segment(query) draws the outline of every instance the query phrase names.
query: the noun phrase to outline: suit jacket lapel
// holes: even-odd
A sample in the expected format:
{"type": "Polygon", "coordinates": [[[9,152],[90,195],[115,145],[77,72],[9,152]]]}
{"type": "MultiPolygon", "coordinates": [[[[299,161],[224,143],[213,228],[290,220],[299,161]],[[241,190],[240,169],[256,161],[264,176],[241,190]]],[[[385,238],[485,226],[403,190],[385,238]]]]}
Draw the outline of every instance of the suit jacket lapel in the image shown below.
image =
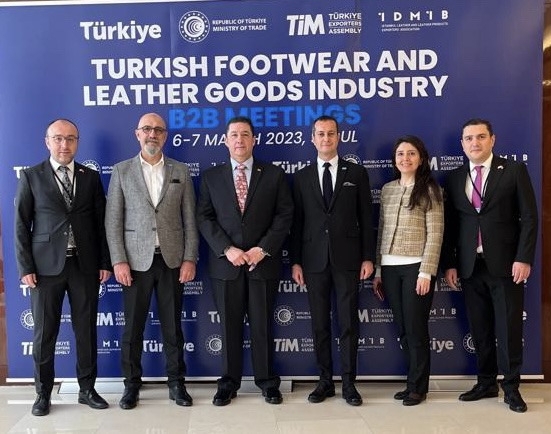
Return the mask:
{"type": "MultiPolygon", "coordinates": [[[[250,182],[248,188],[246,201],[245,204],[244,213],[246,211],[259,183],[264,169],[253,160],[252,173],[251,171],[250,182]]],[[[237,197],[235,194],[236,200],[237,204],[237,197]]],[[[232,179],[233,182],[233,176],[232,179]]]]}
{"type": "Polygon", "coordinates": [[[168,187],[172,179],[172,175],[174,167],[172,163],[168,161],[167,160],[165,156],[164,172],[164,176],[163,185],[159,196],[158,203],[160,203],[163,199],[168,189],[168,187]]]}
{"type": "Polygon", "coordinates": [[[143,195],[151,206],[154,207],[153,203],[150,196],[143,173],[143,171],[139,154],[135,158],[134,163],[132,167],[133,174],[138,186],[143,191],[143,195]]]}
{"type": "Polygon", "coordinates": [[[470,181],[470,165],[468,161],[462,166],[462,170],[459,171],[454,188],[456,188],[459,193],[457,197],[463,197],[463,205],[466,209],[470,210],[474,213],[478,213],[472,204],[471,196],[470,198],[466,192],[466,183],[470,181]]]}
{"type": "Polygon", "coordinates": [[[325,208],[322,190],[321,189],[319,174],[319,170],[318,166],[317,161],[310,165],[310,176],[311,190],[314,196],[318,202],[321,208],[325,208]]]}
{"type": "MultiPolygon", "coordinates": [[[[235,188],[233,169],[231,162],[231,159],[224,165],[223,169],[221,183],[222,188],[220,192],[231,200],[234,208],[241,216],[241,213],[237,199],[237,194],[235,188]]],[[[249,199],[247,196],[247,201],[249,199]]]]}
{"type": "Polygon", "coordinates": [[[482,204],[482,208],[484,208],[496,190],[504,171],[506,160],[500,158],[494,155],[492,162],[490,171],[488,175],[487,181],[486,188],[483,192],[484,199],[482,204]]]}
{"type": "MultiPolygon", "coordinates": [[[[46,160],[43,165],[42,169],[46,176],[43,178],[49,180],[50,186],[55,192],[56,199],[65,210],[67,206],[62,192],[58,183],[57,177],[60,177],[55,172],[49,160],[46,160]]],[[[61,181],[61,177],[59,180],[61,181]]]]}
{"type": "Polygon", "coordinates": [[[348,165],[349,163],[345,160],[339,158],[338,163],[337,169],[337,173],[334,190],[329,208],[332,207],[343,185],[345,179],[348,172],[348,165]]]}

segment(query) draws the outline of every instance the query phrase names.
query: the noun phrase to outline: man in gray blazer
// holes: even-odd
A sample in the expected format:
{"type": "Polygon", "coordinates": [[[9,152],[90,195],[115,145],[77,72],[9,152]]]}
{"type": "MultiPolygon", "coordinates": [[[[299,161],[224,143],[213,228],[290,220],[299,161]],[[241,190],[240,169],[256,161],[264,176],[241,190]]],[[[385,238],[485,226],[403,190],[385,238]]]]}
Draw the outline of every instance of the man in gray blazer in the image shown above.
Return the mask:
{"type": "Polygon", "coordinates": [[[160,116],[154,113],[142,115],[135,133],[142,150],[137,156],[115,165],[112,173],[108,192],[105,225],[116,280],[124,287],[123,294],[125,318],[125,324],[122,342],[122,367],[125,389],[119,404],[122,409],[132,409],[138,404],[142,372],[141,360],[144,330],[152,294],[155,291],[163,338],[163,351],[165,355],[170,399],[182,406],[192,406],[192,397],[187,393],[184,383],[186,368],[183,356],[184,339],[181,327],[182,295],[182,284],[194,279],[198,249],[198,234],[195,222],[195,196],[189,170],[185,164],[164,156],[162,150],[167,137],[166,124],[160,116]]]}

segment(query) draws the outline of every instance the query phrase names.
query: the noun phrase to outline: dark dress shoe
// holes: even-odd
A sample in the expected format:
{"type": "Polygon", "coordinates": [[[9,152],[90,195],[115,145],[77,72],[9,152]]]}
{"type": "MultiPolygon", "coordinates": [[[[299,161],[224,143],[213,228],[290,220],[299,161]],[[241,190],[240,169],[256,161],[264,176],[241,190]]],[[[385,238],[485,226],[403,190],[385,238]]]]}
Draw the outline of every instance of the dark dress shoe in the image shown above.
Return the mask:
{"type": "Polygon", "coordinates": [[[408,389],[394,393],[394,399],[397,400],[404,400],[410,393],[408,389]]]}
{"type": "Polygon", "coordinates": [[[312,391],[308,397],[308,401],[311,403],[320,403],[324,401],[328,397],[335,397],[335,390],[334,386],[320,381],[314,391],[312,391]]]}
{"type": "Polygon", "coordinates": [[[237,396],[237,395],[236,391],[226,388],[219,388],[213,399],[213,404],[216,406],[225,406],[231,403],[231,400],[237,396]]]}
{"type": "Polygon", "coordinates": [[[419,404],[426,399],[426,394],[421,394],[413,392],[410,392],[403,400],[403,405],[406,406],[414,406],[419,404]]]}
{"type": "Polygon", "coordinates": [[[493,398],[497,397],[499,392],[497,384],[495,385],[488,386],[477,383],[470,391],[463,393],[459,395],[459,400],[464,401],[476,401],[485,398],[493,398]]]}
{"type": "Polygon", "coordinates": [[[523,413],[527,411],[527,406],[521,395],[519,391],[515,390],[507,393],[505,393],[504,400],[505,404],[509,404],[509,408],[514,412],[523,413]]]}
{"type": "Polygon", "coordinates": [[[128,409],[132,409],[136,407],[139,400],[139,388],[133,387],[126,387],[120,400],[119,403],[120,408],[127,410],[128,409]]]}
{"type": "Polygon", "coordinates": [[[345,400],[347,404],[354,406],[361,406],[363,402],[362,398],[358,391],[357,390],[354,385],[350,385],[343,387],[342,395],[345,400]]]}
{"type": "Polygon", "coordinates": [[[283,400],[281,393],[278,388],[274,387],[270,387],[262,391],[262,395],[264,396],[266,402],[272,404],[281,404],[283,400]]]}
{"type": "Polygon", "coordinates": [[[177,405],[182,406],[192,406],[193,402],[192,397],[188,393],[185,386],[182,384],[177,384],[169,387],[169,396],[170,400],[174,400],[177,405]]]}
{"type": "Polygon", "coordinates": [[[32,407],[32,414],[35,416],[44,416],[49,414],[50,406],[50,394],[38,394],[34,403],[32,407]]]}
{"type": "Polygon", "coordinates": [[[92,388],[88,390],[80,390],[78,400],[79,403],[88,405],[91,409],[104,409],[109,407],[108,403],[98,394],[96,390],[92,388]]]}

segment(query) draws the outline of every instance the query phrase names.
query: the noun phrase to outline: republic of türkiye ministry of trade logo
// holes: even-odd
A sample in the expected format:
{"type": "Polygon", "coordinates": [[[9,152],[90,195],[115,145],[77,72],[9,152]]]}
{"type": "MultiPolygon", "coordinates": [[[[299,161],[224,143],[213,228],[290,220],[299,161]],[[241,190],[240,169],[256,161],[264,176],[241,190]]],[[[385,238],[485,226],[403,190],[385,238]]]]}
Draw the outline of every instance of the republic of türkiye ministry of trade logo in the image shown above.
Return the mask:
{"type": "Polygon", "coordinates": [[[179,25],[179,30],[180,34],[184,40],[194,43],[199,42],[205,39],[209,33],[210,29],[210,23],[208,18],[202,13],[198,11],[189,11],[180,18],[179,25]]]}
{"type": "Polygon", "coordinates": [[[101,166],[94,160],[86,160],[82,162],[82,166],[83,165],[100,173],[101,175],[101,166]]]}
{"type": "Polygon", "coordinates": [[[292,324],[296,317],[295,311],[289,306],[285,305],[275,307],[277,308],[274,311],[274,318],[277,323],[282,326],[286,326],[292,324]]]}
{"type": "Polygon", "coordinates": [[[214,334],[207,337],[205,342],[205,346],[208,353],[212,355],[220,355],[222,350],[222,340],[221,336],[217,334],[214,334]]]}
{"type": "Polygon", "coordinates": [[[343,159],[350,162],[358,164],[361,164],[361,160],[357,155],[353,154],[347,154],[343,156],[343,159]]]}

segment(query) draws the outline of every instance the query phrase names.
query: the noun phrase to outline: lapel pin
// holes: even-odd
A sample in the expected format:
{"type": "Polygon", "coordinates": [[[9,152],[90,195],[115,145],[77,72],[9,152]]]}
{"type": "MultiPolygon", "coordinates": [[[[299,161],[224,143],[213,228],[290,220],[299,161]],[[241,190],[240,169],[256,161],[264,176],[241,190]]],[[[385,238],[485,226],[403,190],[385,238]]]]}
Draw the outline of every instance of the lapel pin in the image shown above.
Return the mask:
{"type": "Polygon", "coordinates": [[[499,170],[503,169],[505,168],[501,165],[496,168],[499,170]]]}

